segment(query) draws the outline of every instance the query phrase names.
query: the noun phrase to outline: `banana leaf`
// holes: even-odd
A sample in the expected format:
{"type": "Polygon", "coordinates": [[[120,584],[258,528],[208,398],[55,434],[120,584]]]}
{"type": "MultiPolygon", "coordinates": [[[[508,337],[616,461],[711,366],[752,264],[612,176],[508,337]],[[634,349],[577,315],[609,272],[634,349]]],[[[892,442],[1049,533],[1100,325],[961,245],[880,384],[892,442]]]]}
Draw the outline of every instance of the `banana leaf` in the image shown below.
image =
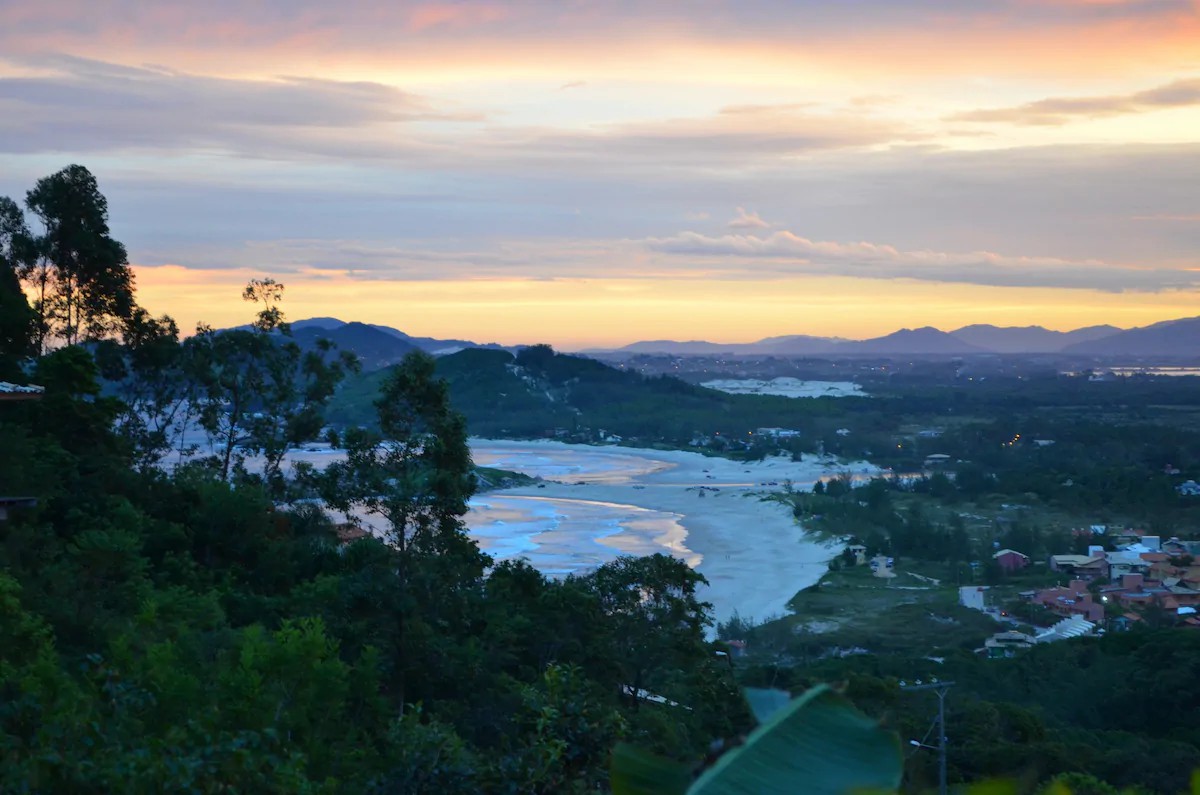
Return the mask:
{"type": "Polygon", "coordinates": [[[848,701],[827,686],[814,688],[775,712],[748,736],[745,743],[725,754],[688,789],[688,795],[843,795],[868,792],[893,792],[899,787],[903,763],[898,737],[856,710],[848,701]]]}

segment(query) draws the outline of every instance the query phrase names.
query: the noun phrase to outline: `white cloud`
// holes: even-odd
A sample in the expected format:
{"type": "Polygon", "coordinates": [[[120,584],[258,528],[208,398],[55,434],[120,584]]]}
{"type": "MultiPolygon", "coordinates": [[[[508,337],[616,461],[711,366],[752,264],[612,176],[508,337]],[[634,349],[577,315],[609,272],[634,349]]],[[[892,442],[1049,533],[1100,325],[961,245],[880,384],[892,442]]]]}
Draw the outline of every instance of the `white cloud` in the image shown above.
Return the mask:
{"type": "Polygon", "coordinates": [[[747,212],[743,207],[738,207],[736,216],[727,223],[727,227],[733,229],[764,229],[768,228],[772,225],[762,219],[757,212],[747,212]]]}
{"type": "Polygon", "coordinates": [[[989,251],[947,252],[928,250],[901,250],[891,245],[863,242],[816,241],[785,230],[764,237],[742,234],[710,236],[688,231],[669,238],[651,238],[644,243],[652,251],[690,259],[696,265],[716,263],[721,270],[742,272],[745,278],[813,274],[875,279],[906,279],[1013,287],[1040,287],[1110,291],[1156,291],[1193,288],[1200,284],[1200,270],[1152,268],[1115,264],[1097,260],[1070,260],[1053,257],[1008,255],[989,251]]]}

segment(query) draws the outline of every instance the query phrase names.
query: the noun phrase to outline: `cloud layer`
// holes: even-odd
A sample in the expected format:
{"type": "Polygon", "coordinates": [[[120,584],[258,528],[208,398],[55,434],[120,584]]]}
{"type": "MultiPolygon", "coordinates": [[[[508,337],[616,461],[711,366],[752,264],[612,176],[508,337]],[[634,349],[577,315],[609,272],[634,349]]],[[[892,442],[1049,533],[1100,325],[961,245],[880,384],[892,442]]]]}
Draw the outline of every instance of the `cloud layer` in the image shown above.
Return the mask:
{"type": "Polygon", "coordinates": [[[1155,88],[1126,94],[1083,97],[1060,97],[1043,99],[1013,107],[984,109],[955,114],[950,120],[973,122],[1002,122],[1030,125],[1062,125],[1080,117],[1096,118],[1132,114],[1148,111],[1200,106],[1200,78],[1178,80],[1155,88]]]}
{"type": "Polygon", "coordinates": [[[845,243],[813,240],[781,230],[765,237],[730,234],[712,237],[688,231],[669,238],[648,240],[646,245],[654,251],[691,258],[695,267],[716,263],[715,271],[732,270],[758,276],[833,275],[873,279],[902,279],[1008,287],[1014,286],[1119,292],[1191,289],[1200,284],[1200,268],[1193,270],[1152,269],[1118,265],[1097,261],[1073,261],[1050,257],[1013,256],[987,251],[957,253],[926,250],[899,250],[895,246],[865,242],[845,243]]]}
{"type": "MultiPolygon", "coordinates": [[[[507,301],[574,301],[544,316],[571,320],[598,291],[665,312],[676,301],[723,307],[734,294],[754,303],[806,300],[860,307],[865,294],[886,296],[861,317],[901,311],[888,291],[906,290],[906,309],[934,311],[953,292],[967,305],[989,294],[1020,293],[995,311],[1014,313],[1036,304],[1076,318],[1080,305],[1151,307],[1197,288],[1200,91],[1200,3],[1188,0],[875,0],[839,4],[815,0],[698,0],[694,3],[463,0],[456,2],[269,0],[257,3],[106,0],[0,4],[0,194],[19,196],[38,178],[73,161],[90,166],[110,200],[113,228],[138,264],[159,276],[155,296],[184,318],[199,279],[219,283],[261,271],[338,288],[360,300],[438,291],[440,312],[453,314],[453,285],[467,285],[475,308],[489,289],[507,301]]],[[[796,330],[758,328],[757,337],[796,330]]]]}

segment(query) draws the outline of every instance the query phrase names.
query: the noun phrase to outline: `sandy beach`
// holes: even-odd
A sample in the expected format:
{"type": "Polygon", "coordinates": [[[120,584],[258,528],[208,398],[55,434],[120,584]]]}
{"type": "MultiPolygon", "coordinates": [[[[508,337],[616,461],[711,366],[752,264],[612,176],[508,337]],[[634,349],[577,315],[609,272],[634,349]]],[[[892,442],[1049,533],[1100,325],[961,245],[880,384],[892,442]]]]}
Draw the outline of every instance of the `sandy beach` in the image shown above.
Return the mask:
{"type": "Polygon", "coordinates": [[[862,475],[875,469],[865,462],[846,465],[813,456],[798,462],[780,457],[750,464],[686,452],[617,447],[586,447],[547,441],[497,441],[472,439],[476,463],[548,478],[543,485],[492,492],[479,498],[514,497],[559,499],[633,505],[672,516],[684,535],[664,540],[663,548],[673,542],[677,548],[645,551],[670,551],[692,564],[710,583],[701,596],[712,604],[715,619],[725,622],[736,613],[746,619],[762,620],[786,612],[786,604],[797,591],[816,582],[840,548],[810,540],[784,505],[762,499],[766,494],[782,490],[785,480],[806,491],[815,480],[848,470],[862,475]],[[591,461],[596,471],[571,471],[571,461],[583,467],[591,461]],[[631,462],[629,469],[613,462],[631,462]]]}
{"type": "MultiPolygon", "coordinates": [[[[736,615],[758,622],[786,612],[786,603],[799,590],[817,582],[840,547],[811,540],[784,505],[762,498],[783,490],[789,480],[797,490],[809,490],[816,480],[847,473],[860,478],[879,471],[867,462],[840,463],[830,457],[805,456],[801,462],[778,456],[750,464],[688,452],[571,444],[548,440],[518,441],[473,438],[470,443],[475,464],[542,477],[541,484],[476,494],[466,521],[471,536],[496,560],[523,557],[550,577],[585,572],[621,554],[645,555],[663,551],[686,561],[709,581],[701,597],[712,604],[714,618],[721,623],[736,615]]],[[[289,461],[306,461],[320,468],[343,455],[322,445],[289,453],[289,461]]],[[[369,528],[379,520],[360,516],[369,528]]]]}

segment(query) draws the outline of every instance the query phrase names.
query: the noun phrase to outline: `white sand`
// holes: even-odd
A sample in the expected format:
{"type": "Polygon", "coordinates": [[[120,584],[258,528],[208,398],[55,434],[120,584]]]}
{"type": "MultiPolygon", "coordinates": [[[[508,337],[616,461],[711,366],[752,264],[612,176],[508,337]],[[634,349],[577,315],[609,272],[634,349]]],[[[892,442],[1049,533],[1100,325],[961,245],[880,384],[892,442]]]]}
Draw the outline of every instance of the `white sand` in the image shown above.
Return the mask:
{"type": "Polygon", "coordinates": [[[522,470],[521,461],[541,461],[541,471],[537,465],[522,471],[545,475],[545,467],[560,471],[562,460],[555,457],[592,452],[642,464],[627,470],[620,466],[599,479],[588,479],[585,473],[561,473],[562,482],[505,490],[494,494],[630,504],[676,515],[687,535],[681,542],[693,554],[685,556],[709,582],[701,597],[712,603],[717,621],[726,621],[735,614],[758,621],[787,612],[786,604],[796,592],[817,582],[841,546],[818,543],[807,536],[785,505],[761,500],[761,495],[782,490],[784,481],[790,479],[798,489],[808,490],[815,480],[849,470],[861,474],[875,470],[863,462],[848,467],[813,455],[798,463],[782,457],[749,464],[692,453],[606,446],[593,448],[548,441],[504,441],[472,440],[477,464],[522,470]],[[699,486],[707,487],[701,498],[699,486]]]}
{"type": "MultiPolygon", "coordinates": [[[[608,446],[577,445],[551,441],[470,440],[475,464],[522,472],[546,479],[542,485],[488,492],[475,498],[476,511],[488,510],[506,520],[472,532],[483,548],[500,558],[526,555],[532,564],[552,575],[587,569],[618,554],[671,553],[688,562],[709,580],[700,597],[712,603],[715,620],[723,623],[736,614],[747,620],[761,621],[787,612],[786,603],[800,590],[817,582],[842,546],[818,543],[808,536],[785,505],[761,497],[782,491],[787,480],[806,492],[816,480],[848,472],[860,478],[880,471],[866,462],[842,464],[829,457],[805,456],[801,463],[780,456],[749,464],[687,452],[608,446]],[[541,525],[517,514],[529,504],[563,513],[574,521],[561,524],[540,518],[541,525]]],[[[289,461],[307,461],[320,468],[345,454],[316,445],[289,454],[289,461]]]]}
{"type": "Polygon", "coordinates": [[[857,383],[844,381],[809,381],[788,377],[780,377],[770,380],[744,379],[727,379],[702,382],[702,386],[733,394],[746,394],[771,395],[798,398],[836,397],[864,397],[868,396],[857,383]]]}

